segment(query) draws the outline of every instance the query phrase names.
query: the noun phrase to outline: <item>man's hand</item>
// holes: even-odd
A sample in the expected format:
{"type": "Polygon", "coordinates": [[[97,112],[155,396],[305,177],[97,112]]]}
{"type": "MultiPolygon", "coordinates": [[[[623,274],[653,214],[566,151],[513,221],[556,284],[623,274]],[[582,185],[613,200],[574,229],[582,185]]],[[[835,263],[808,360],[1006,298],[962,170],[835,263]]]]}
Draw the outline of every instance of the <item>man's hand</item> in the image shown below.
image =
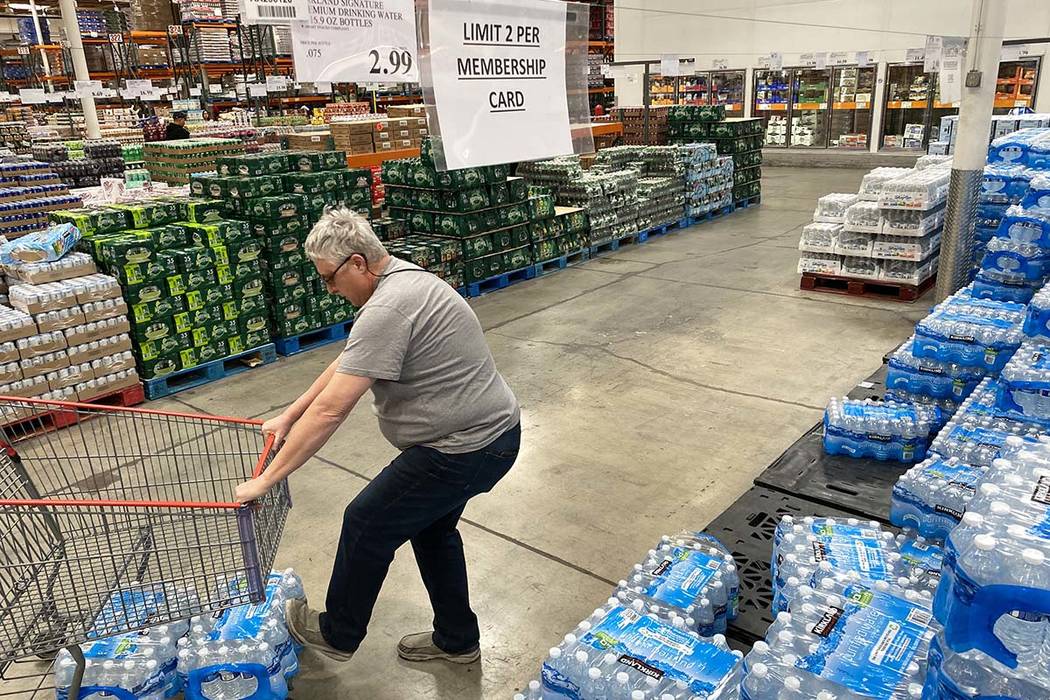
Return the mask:
{"type": "Polygon", "coordinates": [[[263,475],[244,482],[235,488],[234,495],[235,500],[240,503],[247,503],[258,499],[265,495],[270,489],[272,485],[267,478],[263,475]]]}
{"type": "Polygon", "coordinates": [[[290,420],[283,413],[264,422],[260,429],[265,438],[272,434],[274,437],[274,446],[277,447],[283,442],[294,424],[294,421],[290,420]]]}

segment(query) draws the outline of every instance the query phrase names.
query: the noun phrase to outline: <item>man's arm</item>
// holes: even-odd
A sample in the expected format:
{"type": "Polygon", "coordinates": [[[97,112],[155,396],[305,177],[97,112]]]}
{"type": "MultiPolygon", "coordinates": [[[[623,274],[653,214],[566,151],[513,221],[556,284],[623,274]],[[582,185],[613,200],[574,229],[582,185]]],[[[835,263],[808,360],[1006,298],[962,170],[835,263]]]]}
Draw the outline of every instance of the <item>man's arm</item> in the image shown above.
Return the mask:
{"type": "Polygon", "coordinates": [[[329,384],[336,372],[340,359],[338,355],[324,371],[299,398],[285,409],[281,414],[292,423],[298,421],[313,402],[329,384]]]}
{"type": "MultiPolygon", "coordinates": [[[[374,379],[336,372],[332,366],[330,379],[310,402],[290,431],[283,445],[265,471],[257,478],[243,483],[235,489],[235,499],[241,503],[257,499],[311,458],[328,440],[353,409],[362,395],[372,386],[374,379]]],[[[300,399],[304,398],[313,390],[313,386],[300,399]]],[[[329,374],[327,370],[318,380],[329,374]]]]}

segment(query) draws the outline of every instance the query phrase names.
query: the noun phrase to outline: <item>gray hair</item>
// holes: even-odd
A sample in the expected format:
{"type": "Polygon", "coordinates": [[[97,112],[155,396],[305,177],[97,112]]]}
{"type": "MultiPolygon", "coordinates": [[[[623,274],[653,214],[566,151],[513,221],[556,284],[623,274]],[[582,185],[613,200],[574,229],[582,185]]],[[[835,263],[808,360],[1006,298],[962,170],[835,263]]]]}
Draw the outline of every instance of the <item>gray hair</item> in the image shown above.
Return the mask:
{"type": "Polygon", "coordinates": [[[388,253],[366,219],[349,209],[343,207],[327,210],[313,227],[304,244],[306,254],[312,261],[325,260],[335,263],[340,263],[354,254],[360,254],[370,263],[383,259],[388,253]]]}

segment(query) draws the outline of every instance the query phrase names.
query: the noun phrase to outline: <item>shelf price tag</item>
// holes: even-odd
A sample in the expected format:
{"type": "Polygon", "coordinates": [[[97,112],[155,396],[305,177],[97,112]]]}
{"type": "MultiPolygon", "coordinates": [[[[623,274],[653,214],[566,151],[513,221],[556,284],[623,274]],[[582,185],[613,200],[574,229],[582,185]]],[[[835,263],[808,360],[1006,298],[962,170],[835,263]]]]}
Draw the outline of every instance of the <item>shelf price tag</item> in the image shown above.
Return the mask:
{"type": "Polygon", "coordinates": [[[44,90],[39,88],[24,88],[19,90],[19,96],[20,100],[23,105],[36,104],[44,104],[47,100],[44,90]]]}
{"type": "MultiPolygon", "coordinates": [[[[307,20],[310,15],[310,5],[309,0],[242,0],[241,5],[243,22],[247,24],[289,24],[294,22],[307,20]]],[[[365,3],[356,3],[349,0],[344,4],[348,11],[342,16],[348,24],[355,20],[363,27],[367,15],[375,11],[372,6],[383,4],[382,0],[374,0],[365,7],[353,13],[349,12],[350,8],[361,8],[365,3]]]]}
{"type": "Polygon", "coordinates": [[[30,47],[27,45],[19,45],[17,48],[18,55],[30,55],[30,47]]]}
{"type": "Polygon", "coordinates": [[[125,89],[122,94],[127,98],[141,97],[145,93],[153,89],[152,81],[146,79],[125,79],[125,89]]]}
{"type": "Polygon", "coordinates": [[[171,25],[168,25],[167,30],[169,36],[181,36],[183,33],[183,27],[180,25],[175,24],[171,25]]]}
{"type": "Polygon", "coordinates": [[[119,33],[109,33],[108,36],[109,43],[112,45],[123,44],[124,42],[124,38],[123,34],[119,33]]]}
{"type": "Polygon", "coordinates": [[[310,0],[308,20],[292,24],[292,47],[297,80],[304,82],[375,82],[392,83],[419,82],[414,0],[370,0],[368,10],[355,9],[361,4],[356,0],[310,0]],[[359,18],[362,11],[367,13],[367,21],[359,18]]]}
{"type": "Polygon", "coordinates": [[[267,94],[267,86],[264,84],[248,84],[248,95],[255,97],[265,97],[267,94]]]}
{"type": "Polygon", "coordinates": [[[74,80],[74,92],[79,97],[89,97],[100,98],[107,96],[107,91],[102,85],[102,81],[92,80],[84,81],[74,80]]]}
{"type": "Polygon", "coordinates": [[[849,64],[849,52],[843,51],[839,51],[837,52],[830,52],[828,55],[828,64],[834,66],[841,66],[849,64]]]}
{"type": "Polygon", "coordinates": [[[728,59],[724,58],[713,58],[712,61],[712,70],[716,70],[723,71],[728,69],[728,59]]]}
{"type": "Polygon", "coordinates": [[[268,92],[275,92],[287,90],[289,81],[287,76],[277,75],[275,76],[267,76],[265,79],[265,84],[268,92]]]}

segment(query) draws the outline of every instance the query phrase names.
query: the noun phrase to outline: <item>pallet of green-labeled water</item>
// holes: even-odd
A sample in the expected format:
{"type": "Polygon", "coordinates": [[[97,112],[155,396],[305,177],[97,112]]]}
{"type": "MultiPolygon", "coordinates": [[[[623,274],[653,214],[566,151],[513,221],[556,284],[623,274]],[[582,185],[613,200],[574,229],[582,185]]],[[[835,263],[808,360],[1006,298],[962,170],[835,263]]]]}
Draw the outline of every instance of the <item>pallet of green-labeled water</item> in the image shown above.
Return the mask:
{"type": "Polygon", "coordinates": [[[277,357],[276,348],[272,342],[249,350],[208,362],[186,369],[173,372],[160,377],[143,380],[147,398],[151,400],[165,397],[181,391],[203,385],[275,361],[277,357]]]}
{"type": "Polygon", "coordinates": [[[310,331],[294,336],[275,339],[274,343],[278,354],[285,356],[293,355],[302,352],[324,345],[345,340],[348,337],[353,320],[347,320],[342,322],[310,331]]]}

